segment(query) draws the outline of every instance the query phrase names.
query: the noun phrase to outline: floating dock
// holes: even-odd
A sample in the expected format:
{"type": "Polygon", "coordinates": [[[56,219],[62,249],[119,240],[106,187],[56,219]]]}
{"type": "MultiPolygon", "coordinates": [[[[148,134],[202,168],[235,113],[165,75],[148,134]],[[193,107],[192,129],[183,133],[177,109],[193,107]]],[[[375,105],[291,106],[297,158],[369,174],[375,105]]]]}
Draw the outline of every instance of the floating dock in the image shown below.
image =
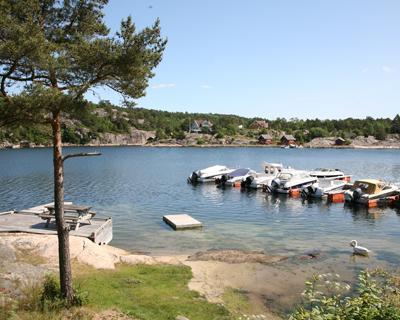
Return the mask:
{"type": "MultiPolygon", "coordinates": [[[[5,232],[19,232],[39,234],[57,234],[56,225],[54,219],[46,228],[46,222],[38,215],[47,212],[45,206],[52,204],[45,204],[35,207],[22,210],[18,212],[11,211],[0,213],[0,233],[5,232]]],[[[90,221],[90,223],[81,223],[79,228],[76,230],[70,230],[70,235],[73,236],[85,237],[100,245],[107,244],[111,241],[113,236],[112,225],[112,218],[103,218],[93,217],[90,221]]],[[[69,203],[65,202],[65,204],[73,204],[69,203]]]]}
{"type": "Polygon", "coordinates": [[[168,224],[175,230],[181,230],[188,229],[201,228],[203,224],[199,221],[186,214],[178,214],[176,215],[167,215],[163,216],[163,220],[168,224]]]}

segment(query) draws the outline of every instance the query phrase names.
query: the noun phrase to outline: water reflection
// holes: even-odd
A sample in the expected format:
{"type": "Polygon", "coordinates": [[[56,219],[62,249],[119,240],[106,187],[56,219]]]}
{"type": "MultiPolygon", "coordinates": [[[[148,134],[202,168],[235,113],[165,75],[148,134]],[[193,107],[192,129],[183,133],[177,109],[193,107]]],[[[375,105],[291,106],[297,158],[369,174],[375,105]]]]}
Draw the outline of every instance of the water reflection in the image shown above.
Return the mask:
{"type": "Polygon", "coordinates": [[[380,207],[369,208],[363,205],[359,204],[355,204],[345,203],[344,206],[344,211],[350,213],[355,221],[362,219],[373,221],[382,217],[382,215],[386,212],[391,212],[390,208],[384,207],[380,208],[380,207]]]}

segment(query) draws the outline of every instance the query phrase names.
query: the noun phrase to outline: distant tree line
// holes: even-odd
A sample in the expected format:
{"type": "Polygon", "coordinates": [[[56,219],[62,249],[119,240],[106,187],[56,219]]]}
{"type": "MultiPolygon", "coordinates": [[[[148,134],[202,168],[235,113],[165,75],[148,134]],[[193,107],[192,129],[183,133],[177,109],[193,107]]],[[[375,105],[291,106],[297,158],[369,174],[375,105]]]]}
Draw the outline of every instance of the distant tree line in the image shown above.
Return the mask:
{"type": "Polygon", "coordinates": [[[293,118],[289,120],[281,117],[269,122],[272,129],[284,131],[295,136],[298,141],[303,142],[307,142],[318,137],[329,137],[327,136],[341,137],[347,139],[352,139],[358,136],[373,136],[379,140],[384,140],[389,133],[400,133],[400,116],[396,115],[394,119],[386,118],[381,118],[375,119],[371,117],[367,117],[364,119],[349,118],[336,120],[329,120],[309,119],[305,120],[293,118]]]}
{"type": "MultiPolygon", "coordinates": [[[[315,138],[332,136],[352,139],[358,136],[373,136],[383,141],[389,133],[395,133],[400,134],[400,115],[396,115],[393,119],[387,118],[376,119],[369,117],[362,119],[347,118],[338,120],[302,119],[293,118],[289,119],[279,118],[272,120],[268,120],[269,129],[249,130],[249,126],[256,120],[262,120],[262,118],[248,118],[234,115],[174,112],[140,108],[120,108],[107,101],[102,101],[98,103],[87,102],[86,108],[80,110],[79,117],[75,117],[73,113],[62,115],[67,119],[63,123],[62,132],[63,142],[78,144],[84,144],[95,138],[102,133],[128,133],[132,127],[137,129],[156,132],[157,139],[183,139],[188,131],[191,123],[195,120],[203,119],[211,121],[213,125],[211,132],[207,131],[202,132],[212,134],[219,138],[223,138],[227,136],[234,137],[238,135],[245,135],[251,138],[257,138],[259,134],[273,132],[278,135],[283,132],[294,135],[300,143],[307,142],[315,138]]],[[[13,126],[11,122],[6,126],[0,127],[0,141],[7,140],[11,142],[16,142],[24,140],[44,145],[50,141],[51,133],[47,126],[35,125],[13,126]]],[[[0,119],[6,116],[0,99],[0,119]]]]}

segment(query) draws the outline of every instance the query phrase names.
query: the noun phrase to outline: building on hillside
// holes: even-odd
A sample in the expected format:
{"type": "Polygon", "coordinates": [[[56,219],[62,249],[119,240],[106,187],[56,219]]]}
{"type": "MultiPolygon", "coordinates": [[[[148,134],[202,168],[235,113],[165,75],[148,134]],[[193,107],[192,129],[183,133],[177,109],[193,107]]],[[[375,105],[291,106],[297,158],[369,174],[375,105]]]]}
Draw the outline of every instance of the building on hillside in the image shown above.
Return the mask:
{"type": "Polygon", "coordinates": [[[340,146],[345,144],[346,140],[344,138],[340,137],[335,140],[335,145],[340,146]]]}
{"type": "Polygon", "coordinates": [[[200,133],[205,131],[207,132],[211,132],[212,130],[213,124],[208,120],[195,120],[191,123],[190,128],[190,132],[193,133],[200,133]]]}
{"type": "Polygon", "coordinates": [[[273,139],[271,135],[267,134],[264,134],[260,135],[258,139],[258,143],[261,144],[268,145],[272,143],[273,139]]]}
{"type": "Polygon", "coordinates": [[[296,138],[293,137],[293,135],[283,135],[280,140],[282,145],[296,145],[296,138]]]}
{"type": "Polygon", "coordinates": [[[268,127],[268,123],[264,120],[256,120],[250,124],[249,129],[254,129],[252,130],[261,129],[267,129],[268,127]]]}

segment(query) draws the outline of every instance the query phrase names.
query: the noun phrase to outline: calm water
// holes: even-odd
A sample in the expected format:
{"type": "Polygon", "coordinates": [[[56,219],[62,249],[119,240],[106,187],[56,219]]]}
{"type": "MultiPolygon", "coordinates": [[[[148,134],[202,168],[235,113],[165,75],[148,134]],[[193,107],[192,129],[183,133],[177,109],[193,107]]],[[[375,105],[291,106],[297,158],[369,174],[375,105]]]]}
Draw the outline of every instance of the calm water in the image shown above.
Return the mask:
{"type": "MultiPolygon", "coordinates": [[[[295,255],[311,248],[320,248],[331,256],[340,256],[348,260],[350,249],[348,242],[354,238],[375,252],[369,260],[362,260],[364,264],[381,263],[395,265],[400,263],[400,213],[392,209],[355,210],[340,204],[328,205],[324,202],[304,203],[300,200],[283,197],[267,196],[261,192],[242,192],[237,189],[219,189],[212,185],[193,186],[186,183],[186,178],[191,171],[216,164],[223,164],[235,167],[244,165],[260,171],[262,161],[279,162],[297,168],[310,169],[321,167],[339,168],[356,178],[368,177],[400,182],[400,150],[344,150],[245,148],[171,148],[112,147],[96,149],[84,148],[103,152],[101,157],[71,159],[66,163],[65,176],[66,199],[75,203],[92,205],[99,215],[114,217],[114,239],[112,244],[128,249],[156,253],[186,253],[211,248],[233,248],[261,250],[271,253],[295,255]],[[188,213],[204,223],[203,230],[174,232],[162,222],[163,214],[188,213]]],[[[0,150],[0,211],[25,208],[52,201],[52,159],[51,149],[0,150]]],[[[65,153],[78,151],[66,148],[65,153]]]]}

